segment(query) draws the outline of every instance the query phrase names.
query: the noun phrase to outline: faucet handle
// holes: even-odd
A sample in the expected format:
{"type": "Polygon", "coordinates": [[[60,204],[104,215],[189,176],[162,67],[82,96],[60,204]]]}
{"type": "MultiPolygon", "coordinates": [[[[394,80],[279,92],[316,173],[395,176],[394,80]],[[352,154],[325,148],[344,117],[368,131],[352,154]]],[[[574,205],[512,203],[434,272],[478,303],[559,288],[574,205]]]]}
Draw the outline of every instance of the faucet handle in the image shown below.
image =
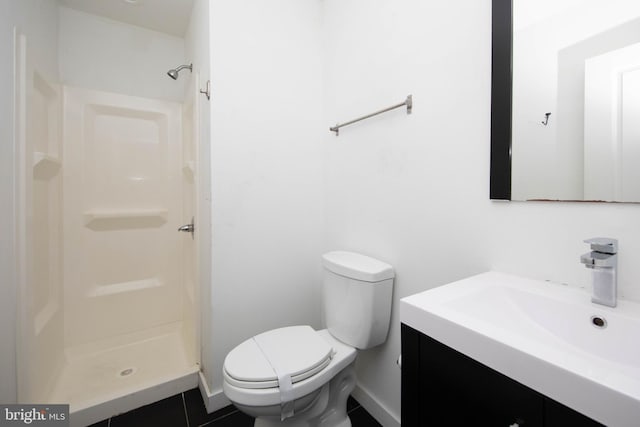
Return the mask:
{"type": "Polygon", "coordinates": [[[590,244],[592,250],[597,252],[609,254],[616,254],[618,250],[618,239],[597,237],[585,240],[583,242],[590,244]]]}

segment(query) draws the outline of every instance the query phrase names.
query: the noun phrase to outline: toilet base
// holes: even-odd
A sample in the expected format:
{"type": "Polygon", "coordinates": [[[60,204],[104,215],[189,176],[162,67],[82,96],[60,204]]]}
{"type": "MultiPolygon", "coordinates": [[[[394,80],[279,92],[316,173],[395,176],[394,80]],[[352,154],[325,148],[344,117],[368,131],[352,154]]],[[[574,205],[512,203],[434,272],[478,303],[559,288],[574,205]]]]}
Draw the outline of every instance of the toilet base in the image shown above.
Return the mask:
{"type": "MultiPolygon", "coordinates": [[[[291,417],[282,421],[278,418],[257,416],[253,427],[351,427],[352,425],[347,413],[347,399],[355,387],[356,381],[354,363],[351,363],[344,369],[337,374],[329,383],[324,385],[318,395],[314,400],[307,408],[291,417]]],[[[254,407],[253,415],[256,412],[254,407]]]]}

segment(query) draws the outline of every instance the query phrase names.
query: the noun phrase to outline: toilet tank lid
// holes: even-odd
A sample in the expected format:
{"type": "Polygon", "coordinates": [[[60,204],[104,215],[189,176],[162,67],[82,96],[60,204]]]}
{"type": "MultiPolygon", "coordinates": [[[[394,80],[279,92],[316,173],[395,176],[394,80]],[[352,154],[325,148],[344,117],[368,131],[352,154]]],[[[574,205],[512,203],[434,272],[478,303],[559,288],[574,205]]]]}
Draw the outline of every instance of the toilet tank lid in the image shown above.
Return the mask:
{"type": "Polygon", "coordinates": [[[394,271],[392,266],[376,259],[361,254],[345,251],[333,251],[322,255],[324,267],[328,270],[339,275],[347,277],[352,279],[369,282],[380,282],[394,277],[394,271]]]}

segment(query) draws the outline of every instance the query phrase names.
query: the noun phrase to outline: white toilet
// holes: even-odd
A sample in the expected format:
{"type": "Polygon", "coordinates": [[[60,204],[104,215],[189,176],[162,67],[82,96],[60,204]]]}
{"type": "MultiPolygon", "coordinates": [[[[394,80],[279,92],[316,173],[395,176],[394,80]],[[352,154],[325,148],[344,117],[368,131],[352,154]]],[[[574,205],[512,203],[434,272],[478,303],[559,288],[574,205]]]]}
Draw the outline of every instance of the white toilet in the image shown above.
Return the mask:
{"type": "Polygon", "coordinates": [[[264,332],[240,344],[225,357],[223,373],[224,377],[223,389],[226,396],[242,411],[256,418],[255,427],[281,426],[294,427],[351,427],[346,411],[346,402],[356,383],[354,367],[357,349],[366,349],[385,343],[389,327],[394,273],[390,265],[366,256],[349,252],[335,251],[322,255],[324,269],[323,290],[324,311],[327,329],[316,331],[308,326],[292,326],[264,332]]]}

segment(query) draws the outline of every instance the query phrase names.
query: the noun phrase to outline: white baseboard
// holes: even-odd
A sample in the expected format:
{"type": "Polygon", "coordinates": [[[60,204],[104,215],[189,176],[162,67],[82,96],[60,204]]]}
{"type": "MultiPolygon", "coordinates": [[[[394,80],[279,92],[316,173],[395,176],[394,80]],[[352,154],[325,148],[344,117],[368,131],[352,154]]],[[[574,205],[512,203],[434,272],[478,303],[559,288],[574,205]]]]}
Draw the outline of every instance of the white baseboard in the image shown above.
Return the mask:
{"type": "Polygon", "coordinates": [[[205,378],[202,372],[200,370],[199,375],[199,388],[208,414],[223,408],[231,404],[228,398],[226,397],[221,389],[212,392],[209,388],[205,378]]]}
{"type": "Polygon", "coordinates": [[[382,404],[365,389],[358,384],[353,391],[352,395],[364,409],[378,421],[384,427],[401,427],[400,419],[397,415],[393,414],[389,409],[382,404]]]}

